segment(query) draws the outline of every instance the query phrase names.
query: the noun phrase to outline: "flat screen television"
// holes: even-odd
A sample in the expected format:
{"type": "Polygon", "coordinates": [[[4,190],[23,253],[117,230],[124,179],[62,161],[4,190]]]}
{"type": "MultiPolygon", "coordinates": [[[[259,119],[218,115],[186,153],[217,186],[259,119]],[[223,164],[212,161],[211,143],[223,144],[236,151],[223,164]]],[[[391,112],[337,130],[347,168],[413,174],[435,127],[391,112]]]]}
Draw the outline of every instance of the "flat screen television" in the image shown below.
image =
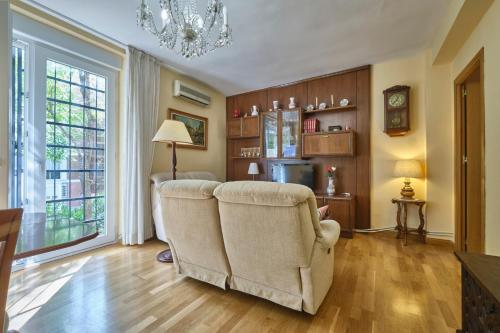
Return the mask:
{"type": "Polygon", "coordinates": [[[312,164],[308,163],[293,163],[280,162],[272,164],[272,181],[280,183],[293,183],[305,185],[313,190],[314,188],[314,172],[312,164]]]}

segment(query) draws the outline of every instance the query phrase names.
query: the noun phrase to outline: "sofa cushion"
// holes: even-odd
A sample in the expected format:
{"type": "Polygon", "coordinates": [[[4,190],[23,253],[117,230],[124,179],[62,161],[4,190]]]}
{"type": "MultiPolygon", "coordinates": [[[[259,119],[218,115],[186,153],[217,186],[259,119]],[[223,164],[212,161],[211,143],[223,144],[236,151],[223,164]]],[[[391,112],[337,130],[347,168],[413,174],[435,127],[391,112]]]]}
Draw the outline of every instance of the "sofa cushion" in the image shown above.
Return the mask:
{"type": "Polygon", "coordinates": [[[159,186],[160,197],[180,198],[195,199],[208,199],[213,198],[213,194],[216,187],[222,184],[216,181],[199,180],[189,179],[183,180],[175,180],[164,182],[159,186]]]}
{"type": "Polygon", "coordinates": [[[214,194],[219,201],[230,203],[249,204],[258,205],[287,207],[294,206],[306,201],[312,196],[314,199],[314,194],[308,187],[297,184],[284,184],[271,182],[255,181],[237,181],[222,184],[215,189],[214,194]]]}

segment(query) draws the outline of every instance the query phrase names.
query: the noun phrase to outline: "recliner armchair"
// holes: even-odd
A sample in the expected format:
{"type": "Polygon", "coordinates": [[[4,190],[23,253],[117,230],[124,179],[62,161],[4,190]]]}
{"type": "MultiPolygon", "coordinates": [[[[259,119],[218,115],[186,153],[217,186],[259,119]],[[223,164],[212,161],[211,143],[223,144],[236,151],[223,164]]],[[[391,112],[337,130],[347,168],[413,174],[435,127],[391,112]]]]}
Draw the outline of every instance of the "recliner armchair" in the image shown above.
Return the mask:
{"type": "Polygon", "coordinates": [[[227,280],[230,275],[230,270],[222,238],[217,200],[213,195],[214,190],[220,183],[215,181],[197,180],[176,180],[162,183],[159,188],[161,204],[165,212],[162,216],[163,225],[168,232],[166,236],[172,252],[174,263],[178,272],[225,289],[227,280]]]}
{"type": "Polygon", "coordinates": [[[317,211],[315,195],[308,187],[295,184],[282,184],[267,182],[240,181],[224,183],[216,188],[214,194],[218,200],[223,239],[232,274],[229,281],[231,288],[261,297],[290,308],[315,314],[332,284],[333,276],[334,246],[340,234],[340,225],[334,221],[319,221],[317,211]]]}

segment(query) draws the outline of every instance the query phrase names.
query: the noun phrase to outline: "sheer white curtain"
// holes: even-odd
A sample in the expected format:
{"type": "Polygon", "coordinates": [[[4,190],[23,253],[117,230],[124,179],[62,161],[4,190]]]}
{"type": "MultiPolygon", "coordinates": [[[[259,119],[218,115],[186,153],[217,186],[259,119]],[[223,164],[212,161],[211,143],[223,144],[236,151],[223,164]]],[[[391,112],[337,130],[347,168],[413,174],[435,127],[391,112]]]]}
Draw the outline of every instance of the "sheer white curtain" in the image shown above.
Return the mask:
{"type": "Polygon", "coordinates": [[[142,244],[144,240],[153,236],[149,180],[153,161],[154,147],[152,140],[158,127],[157,123],[159,104],[160,70],[159,62],[153,57],[139,50],[129,47],[128,66],[127,99],[127,105],[124,117],[124,130],[122,150],[123,163],[122,182],[123,196],[121,220],[122,224],[122,242],[126,245],[142,244]]]}

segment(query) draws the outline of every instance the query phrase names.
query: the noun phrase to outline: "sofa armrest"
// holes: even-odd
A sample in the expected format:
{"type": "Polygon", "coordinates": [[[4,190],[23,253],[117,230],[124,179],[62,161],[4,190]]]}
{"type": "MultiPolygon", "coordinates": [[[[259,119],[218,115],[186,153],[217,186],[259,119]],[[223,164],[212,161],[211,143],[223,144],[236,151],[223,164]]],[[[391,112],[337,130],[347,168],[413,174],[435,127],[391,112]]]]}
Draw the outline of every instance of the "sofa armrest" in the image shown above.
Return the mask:
{"type": "Polygon", "coordinates": [[[320,235],[317,237],[317,241],[321,244],[324,249],[329,249],[335,245],[339,238],[340,234],[340,226],[337,221],[331,220],[324,220],[320,221],[320,225],[321,229],[320,235]]]}

